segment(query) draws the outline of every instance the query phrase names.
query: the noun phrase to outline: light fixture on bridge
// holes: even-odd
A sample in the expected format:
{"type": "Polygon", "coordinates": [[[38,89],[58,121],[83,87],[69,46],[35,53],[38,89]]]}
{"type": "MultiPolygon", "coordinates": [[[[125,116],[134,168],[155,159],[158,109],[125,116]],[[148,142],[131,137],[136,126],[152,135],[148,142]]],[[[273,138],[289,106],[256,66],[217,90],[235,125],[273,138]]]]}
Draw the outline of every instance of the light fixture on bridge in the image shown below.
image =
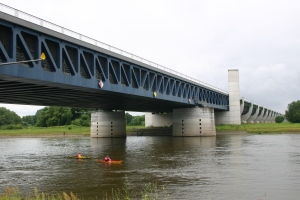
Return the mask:
{"type": "Polygon", "coordinates": [[[40,56],[41,61],[42,60],[45,60],[46,58],[45,54],[43,52],[40,56]]]}
{"type": "Polygon", "coordinates": [[[156,91],[154,91],[153,94],[154,97],[158,96],[157,95],[156,91]]]}
{"type": "Polygon", "coordinates": [[[44,53],[41,54],[39,59],[30,60],[20,61],[14,62],[0,63],[0,66],[5,65],[15,64],[22,63],[32,62],[41,61],[46,59],[46,57],[44,53]]]}

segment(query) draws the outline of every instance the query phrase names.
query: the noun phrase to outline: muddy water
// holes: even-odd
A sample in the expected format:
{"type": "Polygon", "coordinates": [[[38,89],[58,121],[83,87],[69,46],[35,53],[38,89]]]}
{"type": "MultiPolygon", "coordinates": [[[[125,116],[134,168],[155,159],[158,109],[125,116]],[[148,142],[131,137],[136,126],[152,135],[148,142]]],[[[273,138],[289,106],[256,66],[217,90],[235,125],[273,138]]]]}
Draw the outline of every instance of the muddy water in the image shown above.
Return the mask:
{"type": "Polygon", "coordinates": [[[300,199],[300,134],[282,134],[280,135],[222,135],[215,137],[196,138],[167,137],[142,137],[130,136],[126,138],[101,138],[97,139],[86,137],[73,138],[69,137],[61,138],[0,138],[0,192],[4,192],[6,186],[18,186],[23,193],[32,193],[34,187],[44,192],[63,191],[67,192],[71,191],[85,199],[104,199],[105,195],[109,200],[112,190],[124,187],[123,183],[127,179],[133,199],[139,197],[145,183],[154,183],[159,186],[164,186],[165,190],[159,197],[165,197],[166,193],[170,195],[169,199],[300,199]],[[97,159],[102,158],[107,154],[113,159],[123,159],[123,164],[119,165],[96,163],[97,159]],[[94,158],[83,160],[71,159],[67,157],[79,152],[94,158]]]}

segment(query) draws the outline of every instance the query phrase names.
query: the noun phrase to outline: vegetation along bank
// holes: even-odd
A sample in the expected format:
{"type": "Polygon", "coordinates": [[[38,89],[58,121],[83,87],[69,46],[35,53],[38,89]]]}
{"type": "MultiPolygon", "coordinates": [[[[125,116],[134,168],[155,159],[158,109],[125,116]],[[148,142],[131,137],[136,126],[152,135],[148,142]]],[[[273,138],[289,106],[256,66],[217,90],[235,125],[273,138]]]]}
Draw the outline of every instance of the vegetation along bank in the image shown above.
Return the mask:
{"type": "MultiPolygon", "coordinates": [[[[51,106],[49,107],[45,107],[37,111],[35,115],[32,115],[20,117],[14,112],[0,106],[0,136],[41,136],[45,135],[62,136],[72,135],[83,136],[90,136],[91,109],[61,107],[51,106]]],[[[216,126],[217,132],[236,131],[244,131],[248,133],[300,133],[300,101],[294,101],[288,105],[285,116],[279,116],[275,118],[276,123],[251,124],[233,125],[222,125],[216,126]]],[[[129,133],[136,132],[145,127],[145,115],[137,116],[133,116],[128,113],[125,113],[126,123],[126,132],[129,133]]],[[[147,127],[147,129],[151,129],[151,127],[147,127]]]]}

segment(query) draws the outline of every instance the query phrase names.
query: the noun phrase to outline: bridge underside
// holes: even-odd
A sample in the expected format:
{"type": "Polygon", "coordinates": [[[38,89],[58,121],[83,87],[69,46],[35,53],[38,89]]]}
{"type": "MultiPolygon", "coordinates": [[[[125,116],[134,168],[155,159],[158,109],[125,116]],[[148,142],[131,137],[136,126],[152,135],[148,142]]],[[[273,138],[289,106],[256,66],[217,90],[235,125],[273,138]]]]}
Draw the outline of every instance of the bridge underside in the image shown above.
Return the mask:
{"type": "Polygon", "coordinates": [[[104,110],[121,110],[147,112],[172,112],[174,108],[193,107],[192,105],[188,106],[184,104],[173,102],[169,102],[153,98],[152,99],[144,98],[140,96],[128,95],[96,89],[85,88],[67,85],[51,83],[52,82],[47,83],[39,81],[31,80],[18,77],[6,77],[2,75],[0,77],[0,95],[1,97],[0,102],[3,103],[18,104],[39,105],[74,107],[95,108],[100,108],[104,110]]]}
{"type": "Polygon", "coordinates": [[[210,87],[176,75],[133,59],[71,37],[12,16],[0,12],[0,64],[6,64],[0,67],[0,102],[7,103],[52,106],[61,106],[91,108],[96,108],[104,110],[118,110],[152,112],[172,112],[174,108],[201,107],[210,107],[221,110],[228,110],[228,94],[210,87]],[[39,57],[43,51],[47,58],[40,62],[22,62],[28,60],[33,60],[39,57]],[[17,60],[18,64],[7,64],[17,60]]]}

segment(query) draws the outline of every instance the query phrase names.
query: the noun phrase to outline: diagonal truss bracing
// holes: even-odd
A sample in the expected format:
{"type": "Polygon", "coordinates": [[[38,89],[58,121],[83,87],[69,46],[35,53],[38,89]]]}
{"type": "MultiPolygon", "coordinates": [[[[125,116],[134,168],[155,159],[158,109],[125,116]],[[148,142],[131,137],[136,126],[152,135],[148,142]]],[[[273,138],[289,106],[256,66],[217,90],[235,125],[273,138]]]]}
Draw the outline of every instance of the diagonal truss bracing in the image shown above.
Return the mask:
{"type": "MultiPolygon", "coordinates": [[[[164,101],[164,103],[174,103],[174,107],[207,106],[222,110],[228,110],[228,95],[215,90],[162,71],[130,59],[124,59],[120,56],[100,50],[102,48],[85,45],[81,42],[63,37],[59,37],[58,33],[53,34],[54,31],[44,30],[40,26],[38,30],[30,26],[30,28],[21,25],[0,19],[0,63],[25,60],[31,60],[39,57],[42,52],[45,53],[47,59],[42,62],[36,62],[26,63],[10,66],[0,67],[0,77],[6,81],[13,77],[21,82],[25,80],[31,84],[44,85],[54,84],[55,86],[59,85],[63,88],[69,87],[75,89],[91,91],[100,95],[116,95],[120,94],[120,101],[122,101],[122,96],[126,96],[126,99],[131,98],[141,98],[152,103],[156,100],[164,101]],[[103,88],[99,87],[99,82],[103,82],[103,88]]],[[[102,105],[95,103],[90,106],[102,108],[102,105]]],[[[141,109],[137,108],[135,110],[146,111],[141,109]]],[[[160,111],[165,111],[162,107],[160,111]]]]}

